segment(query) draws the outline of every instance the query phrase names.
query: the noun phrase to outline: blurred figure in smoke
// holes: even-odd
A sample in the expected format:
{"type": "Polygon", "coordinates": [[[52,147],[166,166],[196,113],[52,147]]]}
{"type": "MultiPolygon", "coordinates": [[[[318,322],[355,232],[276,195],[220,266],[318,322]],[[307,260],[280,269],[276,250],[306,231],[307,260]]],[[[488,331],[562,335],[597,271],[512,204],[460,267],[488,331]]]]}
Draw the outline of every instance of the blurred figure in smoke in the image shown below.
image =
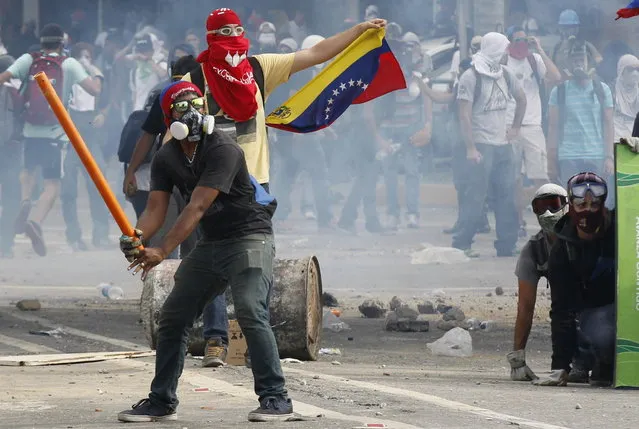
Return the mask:
{"type": "Polygon", "coordinates": [[[624,55],[619,59],[616,83],[614,87],[615,92],[614,121],[614,141],[619,141],[620,138],[631,136],[634,124],[634,120],[639,110],[639,59],[632,55],[624,55]]]}
{"type": "Polygon", "coordinates": [[[526,109],[526,97],[519,83],[508,69],[500,64],[509,44],[508,40],[504,35],[496,33],[488,33],[482,39],[480,52],[473,57],[473,67],[464,73],[460,78],[458,94],[459,114],[462,136],[467,148],[468,170],[475,178],[470,185],[465,196],[467,202],[461,206],[461,228],[453,237],[453,247],[463,250],[470,256],[478,256],[471,248],[475,236],[483,222],[483,209],[489,193],[494,197],[497,240],[493,243],[499,257],[511,257],[514,253],[517,240],[518,224],[514,198],[514,166],[512,141],[518,138],[526,109]],[[504,120],[508,106],[508,100],[515,98],[516,105],[513,123],[508,123],[504,120]]]}
{"type": "Polygon", "coordinates": [[[602,61],[602,57],[592,43],[585,40],[580,36],[580,18],[574,10],[568,9],[561,12],[558,23],[561,39],[555,47],[552,56],[552,60],[563,74],[564,79],[569,79],[572,75],[572,69],[571,52],[576,49],[585,49],[587,56],[587,61],[586,66],[587,70],[593,69],[602,61]]]}
{"type": "MultiPolygon", "coordinates": [[[[92,235],[92,245],[97,248],[105,248],[110,245],[108,237],[109,223],[109,212],[97,189],[91,181],[89,176],[75,151],[69,151],[64,158],[63,167],[64,172],[61,183],[61,196],[63,217],[66,227],[66,239],[69,246],[75,251],[87,251],[88,247],[82,238],[82,231],[78,217],[77,201],[78,197],[78,176],[82,171],[89,198],[91,220],[93,224],[92,235]]],[[[97,98],[85,91],[79,84],[72,86],[72,96],[69,103],[69,112],[80,133],[84,138],[100,170],[105,172],[105,163],[99,140],[94,137],[103,129],[105,122],[105,117],[98,109],[97,98]]],[[[93,63],[92,46],[86,43],[79,43],[74,45],[71,51],[72,57],[78,60],[88,74],[101,77],[102,73],[93,63]]]]}
{"type": "Polygon", "coordinates": [[[304,13],[300,10],[296,10],[295,14],[293,19],[289,21],[288,26],[289,35],[299,43],[302,43],[304,39],[308,36],[308,30],[305,19],[304,13]]]}
{"type": "MultiPolygon", "coordinates": [[[[546,140],[542,123],[546,111],[545,107],[547,102],[545,88],[561,81],[561,74],[552,61],[544,51],[538,39],[527,35],[521,27],[510,27],[507,32],[510,43],[507,56],[502,60],[502,64],[506,65],[520,84],[526,96],[527,102],[526,111],[519,137],[513,140],[513,145],[515,152],[516,203],[519,217],[520,228],[519,235],[524,238],[527,234],[523,212],[530,199],[530,190],[524,189],[522,169],[535,188],[549,181],[547,165],[546,140]]],[[[515,100],[509,100],[506,119],[509,124],[513,122],[516,106],[515,100]]]]}
{"type": "Polygon", "coordinates": [[[201,52],[199,33],[199,31],[195,29],[189,29],[186,33],[185,39],[185,43],[189,44],[192,48],[195,53],[197,53],[201,52]]]}
{"type": "MultiPolygon", "coordinates": [[[[0,85],[0,151],[2,155],[0,159],[0,205],[2,209],[0,217],[0,258],[5,259],[14,257],[13,249],[15,236],[15,230],[14,226],[20,204],[20,182],[19,178],[22,161],[22,148],[21,141],[22,125],[19,113],[19,90],[21,82],[15,79],[0,85]]],[[[0,73],[4,72],[15,62],[14,58],[8,55],[0,55],[0,73]]]]}
{"type": "MultiPolygon", "coordinates": [[[[482,36],[479,35],[473,36],[473,30],[469,27],[467,30],[467,38],[468,54],[467,58],[469,58],[476,54],[480,50],[482,36]]],[[[454,53],[451,62],[451,67],[450,71],[453,77],[453,85],[456,85],[458,83],[460,64],[461,53],[458,48],[454,53]]],[[[459,46],[459,42],[456,38],[455,46],[459,46]]]]}
{"type": "Polygon", "coordinates": [[[257,39],[259,52],[260,54],[269,53],[275,53],[277,49],[276,30],[275,26],[270,22],[263,22],[259,27],[257,39]]]}
{"type": "Polygon", "coordinates": [[[433,37],[439,37],[452,36],[457,33],[457,24],[455,19],[456,1],[444,0],[440,0],[440,9],[435,18],[435,27],[433,31],[433,37]]]}
{"type": "Polygon", "coordinates": [[[371,20],[376,19],[380,17],[379,10],[378,6],[372,4],[368,6],[367,6],[365,10],[364,16],[364,20],[371,20]]]}
{"type": "Polygon", "coordinates": [[[403,30],[401,26],[397,23],[395,22],[389,22],[387,28],[386,35],[386,39],[390,42],[400,42],[403,36],[403,30]]]}
{"type": "Polygon", "coordinates": [[[167,62],[161,58],[158,62],[154,57],[155,50],[152,37],[149,35],[145,35],[137,40],[131,58],[134,62],[134,66],[130,74],[129,85],[132,95],[133,110],[142,110],[150,91],[167,77],[167,62]]]}
{"type": "Polygon", "coordinates": [[[588,65],[586,45],[575,45],[571,55],[571,79],[555,87],[550,94],[549,107],[548,154],[549,176],[559,183],[566,183],[571,176],[581,171],[595,171],[604,178],[614,173],[614,137],[613,100],[610,88],[599,80],[588,65]]]}
{"type": "Polygon", "coordinates": [[[430,142],[432,131],[432,101],[421,89],[422,76],[419,70],[423,61],[419,38],[413,33],[407,33],[402,40],[402,50],[399,54],[399,60],[408,84],[408,88],[388,95],[378,106],[382,112],[378,129],[377,140],[382,141],[383,147],[388,147],[383,163],[387,202],[387,227],[397,231],[401,222],[398,188],[398,178],[400,169],[404,171],[405,179],[406,225],[410,228],[419,228],[419,208],[421,173],[422,148],[430,142]]]}

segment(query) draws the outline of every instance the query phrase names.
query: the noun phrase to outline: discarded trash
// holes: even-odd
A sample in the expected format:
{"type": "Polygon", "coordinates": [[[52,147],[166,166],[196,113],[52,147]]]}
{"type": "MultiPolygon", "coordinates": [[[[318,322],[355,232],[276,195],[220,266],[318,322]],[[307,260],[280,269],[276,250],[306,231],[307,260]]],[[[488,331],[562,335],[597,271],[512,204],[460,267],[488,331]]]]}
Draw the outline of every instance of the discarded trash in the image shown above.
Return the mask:
{"type": "Polygon", "coordinates": [[[210,389],[206,387],[201,387],[203,388],[194,388],[193,391],[196,392],[210,392],[210,389]]]}
{"type": "Polygon", "coordinates": [[[381,318],[386,314],[387,310],[382,302],[377,300],[366,300],[358,307],[359,311],[367,318],[381,318]]]}
{"type": "Polygon", "coordinates": [[[340,366],[342,364],[338,361],[332,361],[331,364],[336,366],[340,366]]]}
{"type": "Polygon", "coordinates": [[[38,299],[26,299],[26,300],[22,300],[17,303],[16,307],[22,311],[37,311],[41,309],[41,305],[38,299]]]}
{"type": "Polygon", "coordinates": [[[472,356],[472,338],[468,332],[462,328],[456,327],[449,331],[441,338],[432,343],[427,344],[428,349],[436,356],[463,357],[468,357],[472,356]]]}
{"type": "Polygon", "coordinates": [[[465,328],[470,331],[480,330],[481,321],[475,318],[470,318],[465,321],[465,328]]]}
{"type": "Polygon", "coordinates": [[[58,338],[61,336],[67,334],[60,328],[56,328],[56,329],[45,331],[47,330],[30,330],[29,333],[35,335],[49,336],[53,337],[58,338]]]}
{"type": "Polygon", "coordinates": [[[411,264],[415,265],[430,264],[456,264],[470,261],[470,260],[463,250],[447,247],[436,247],[429,244],[424,244],[422,249],[411,254],[411,264]]]}
{"type": "Polygon", "coordinates": [[[378,423],[371,423],[367,424],[363,425],[365,426],[360,426],[352,427],[352,429],[360,429],[379,428],[386,428],[388,427],[384,424],[378,423]]]}
{"type": "Polygon", "coordinates": [[[281,360],[281,363],[286,364],[302,364],[303,362],[297,359],[291,358],[286,358],[281,360]]]}
{"type": "Polygon", "coordinates": [[[486,321],[482,321],[480,324],[480,329],[484,331],[489,332],[494,329],[495,325],[495,322],[490,320],[486,321]]]}
{"type": "Polygon", "coordinates": [[[110,300],[119,300],[124,298],[124,294],[123,290],[119,287],[115,286],[111,283],[100,283],[97,288],[102,296],[110,300]]]}
{"type": "Polygon", "coordinates": [[[332,308],[331,307],[330,312],[333,314],[338,317],[341,317],[342,311],[338,309],[332,308]]]}
{"type": "Polygon", "coordinates": [[[328,329],[334,332],[341,332],[346,330],[350,330],[350,326],[344,322],[336,315],[329,309],[324,311],[323,320],[323,328],[328,329]]]}
{"type": "Polygon", "coordinates": [[[322,348],[319,350],[319,354],[322,355],[341,356],[341,350],[338,348],[322,348]]]}

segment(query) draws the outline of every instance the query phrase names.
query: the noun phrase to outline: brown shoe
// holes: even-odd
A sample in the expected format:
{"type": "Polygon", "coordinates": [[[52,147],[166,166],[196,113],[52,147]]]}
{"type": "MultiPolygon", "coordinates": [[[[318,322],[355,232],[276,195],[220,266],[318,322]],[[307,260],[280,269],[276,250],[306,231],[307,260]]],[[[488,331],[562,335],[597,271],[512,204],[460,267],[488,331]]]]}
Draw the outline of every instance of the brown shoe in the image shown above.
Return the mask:
{"type": "Polygon", "coordinates": [[[212,339],[207,341],[205,348],[204,357],[202,363],[202,367],[208,368],[209,367],[219,367],[224,365],[227,355],[227,349],[220,340],[212,339]]]}
{"type": "Polygon", "coordinates": [[[47,253],[46,246],[44,242],[42,230],[39,224],[33,221],[26,221],[25,228],[24,232],[31,241],[33,249],[37,255],[44,257],[47,253]]]}

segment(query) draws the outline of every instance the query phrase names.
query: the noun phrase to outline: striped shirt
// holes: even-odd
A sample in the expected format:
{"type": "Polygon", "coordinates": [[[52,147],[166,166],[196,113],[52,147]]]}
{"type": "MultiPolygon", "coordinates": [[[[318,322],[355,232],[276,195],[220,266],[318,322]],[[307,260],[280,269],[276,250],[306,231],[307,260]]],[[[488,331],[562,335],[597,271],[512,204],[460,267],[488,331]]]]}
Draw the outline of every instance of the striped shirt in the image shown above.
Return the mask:
{"type": "MultiPolygon", "coordinates": [[[[558,124],[563,127],[564,133],[563,141],[559,142],[558,155],[559,160],[600,160],[605,158],[605,145],[603,135],[602,110],[591,80],[584,88],[573,81],[565,81],[566,94],[564,120],[564,124],[558,124]]],[[[613,108],[612,92],[606,84],[602,82],[605,98],[605,108],[613,108]]],[[[557,86],[551,91],[549,106],[558,106],[557,86]]]]}

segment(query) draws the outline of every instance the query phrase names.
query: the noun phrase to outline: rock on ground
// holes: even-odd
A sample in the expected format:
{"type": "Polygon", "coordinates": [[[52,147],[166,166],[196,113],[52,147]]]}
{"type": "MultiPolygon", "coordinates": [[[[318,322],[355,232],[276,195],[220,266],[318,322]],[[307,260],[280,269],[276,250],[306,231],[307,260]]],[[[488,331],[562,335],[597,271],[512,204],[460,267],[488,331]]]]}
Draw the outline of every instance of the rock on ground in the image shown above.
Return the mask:
{"type": "Polygon", "coordinates": [[[41,309],[41,305],[38,299],[29,299],[27,300],[23,300],[19,301],[16,305],[16,307],[22,311],[37,311],[41,309]]]}
{"type": "Polygon", "coordinates": [[[432,343],[427,343],[427,348],[436,356],[463,357],[471,357],[473,352],[472,345],[472,338],[468,332],[461,328],[454,328],[448,332],[441,338],[432,343]]]}
{"type": "Polygon", "coordinates": [[[378,300],[365,300],[358,308],[361,314],[368,318],[381,318],[386,314],[387,310],[382,302],[378,300]]]}
{"type": "Polygon", "coordinates": [[[389,305],[389,309],[392,311],[396,311],[397,309],[406,305],[398,296],[394,296],[390,301],[389,305]]]}
{"type": "Polygon", "coordinates": [[[437,312],[435,308],[433,303],[430,301],[425,301],[422,303],[418,304],[418,310],[420,314],[436,314],[437,312]]]}
{"type": "Polygon", "coordinates": [[[444,313],[443,318],[444,321],[456,321],[460,322],[465,320],[466,317],[463,311],[458,307],[453,307],[444,313]]]}

